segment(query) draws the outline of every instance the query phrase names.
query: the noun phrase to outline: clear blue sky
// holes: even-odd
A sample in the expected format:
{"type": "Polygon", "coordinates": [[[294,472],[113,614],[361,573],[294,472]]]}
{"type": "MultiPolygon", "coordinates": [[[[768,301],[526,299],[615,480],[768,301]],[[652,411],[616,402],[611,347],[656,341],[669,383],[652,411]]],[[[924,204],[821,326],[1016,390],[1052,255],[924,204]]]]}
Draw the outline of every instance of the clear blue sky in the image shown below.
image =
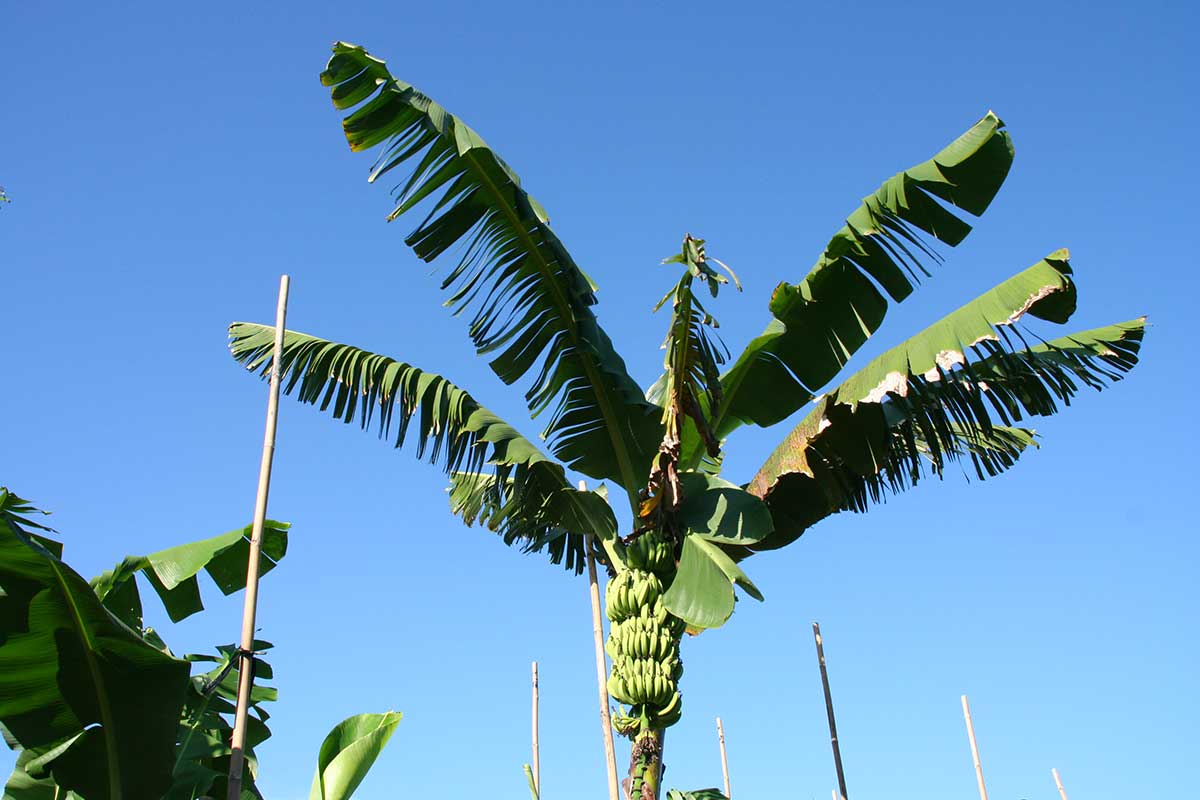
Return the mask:
{"type": "MultiPolygon", "coordinates": [[[[318,75],[335,38],[361,43],[474,126],[520,173],[577,259],[601,284],[599,315],[639,381],[656,377],[665,318],[648,313],[670,280],[656,265],[691,230],[741,274],[747,290],[717,303],[726,340],[736,351],[766,323],[769,291],[781,278],[797,282],[858,200],[894,172],[926,158],[992,107],[1009,125],[1018,152],[1011,177],[975,233],[887,323],[866,358],[1058,247],[1070,246],[1081,292],[1076,329],[1150,314],[1142,364],[1125,383],[1037,424],[1045,445],[1009,474],[982,485],[954,476],[925,484],[866,515],[831,518],[790,548],[746,564],[768,601],[742,603],[729,626],[685,643],[686,717],[669,735],[667,785],[693,789],[721,782],[713,716],[724,717],[736,798],[827,798],[835,783],[809,624],[821,620],[852,797],[957,800],[976,792],[958,696],[969,693],[992,800],[1054,799],[1050,769],[1057,766],[1072,798],[1187,797],[1197,703],[1197,540],[1194,526],[1196,221],[1195,4],[700,3],[288,4],[5,4],[0,179],[14,202],[0,209],[6,368],[2,482],[54,512],[72,564],[90,576],[122,557],[229,530],[250,519],[267,392],[228,358],[224,329],[231,320],[271,321],[279,273],[293,275],[290,327],[379,350],[450,376],[511,421],[525,424],[523,403],[474,358],[461,321],[444,312],[435,276],[402,247],[409,221],[386,225],[387,190],[365,184],[370,158],[349,153],[318,75]]],[[[528,662],[542,663],[542,778],[547,799],[605,797],[585,582],[461,525],[447,512],[441,472],[285,399],[270,514],[295,523],[287,564],[265,581],[260,617],[281,688],[260,783],[270,800],[306,798],[317,746],[330,725],[354,712],[400,708],[406,716],[361,798],[525,796],[520,766],[528,757],[528,662]]],[[[162,631],[179,652],[235,640],[241,601],[209,591],[210,613],[162,631]]],[[[786,429],[742,433],[731,445],[727,476],[744,481],[786,429]]]]}

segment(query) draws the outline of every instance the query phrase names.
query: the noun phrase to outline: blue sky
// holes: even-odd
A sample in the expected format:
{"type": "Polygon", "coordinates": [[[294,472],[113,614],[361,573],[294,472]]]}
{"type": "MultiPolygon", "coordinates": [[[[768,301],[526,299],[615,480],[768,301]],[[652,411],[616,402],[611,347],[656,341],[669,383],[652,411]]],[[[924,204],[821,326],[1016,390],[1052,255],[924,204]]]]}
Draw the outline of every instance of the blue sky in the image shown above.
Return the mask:
{"type": "MultiPolygon", "coordinates": [[[[766,324],[768,294],[779,280],[798,281],[859,199],[896,171],[926,158],[992,108],[1007,122],[1018,151],[1012,175],[973,235],[887,323],[857,364],[1059,247],[1070,247],[1081,294],[1074,329],[1150,314],[1142,365],[1124,383],[1037,424],[1044,446],[998,480],[929,482],[867,514],[830,518],[790,548],[746,564],[768,601],[741,603],[729,626],[685,643],[686,716],[670,733],[667,784],[685,789],[720,784],[714,716],[724,717],[735,797],[827,797],[835,782],[809,625],[821,621],[851,796],[948,800],[976,792],[958,695],[969,694],[992,799],[1056,798],[1049,770],[1057,766],[1072,797],[1184,796],[1197,701],[1196,584],[1192,322],[1195,292],[1196,70],[1188,48],[1200,21],[1191,3],[981,4],[607,3],[295,4],[273,9],[261,4],[8,4],[2,13],[5,70],[0,179],[14,202],[0,209],[0,261],[5,291],[4,484],[54,512],[71,563],[90,576],[121,558],[245,525],[252,509],[266,391],[228,358],[224,329],[231,320],[271,321],[279,273],[293,276],[290,327],[380,351],[447,375],[531,435],[520,397],[475,359],[462,323],[442,309],[437,277],[402,246],[410,221],[386,225],[387,190],[365,184],[371,158],[350,154],[318,76],[335,38],[358,42],[474,126],[517,170],[581,265],[601,284],[599,317],[641,383],[656,378],[666,317],[648,313],[671,279],[656,266],[689,230],[738,271],[746,288],[713,308],[735,353],[766,324]]],[[[270,513],[295,523],[287,563],[264,581],[260,619],[281,687],[260,784],[272,800],[306,797],[317,747],[330,726],[351,713],[397,708],[407,715],[360,797],[524,795],[530,660],[542,664],[542,779],[546,798],[605,797],[585,583],[450,517],[440,471],[285,398],[270,513]]],[[[209,613],[162,631],[178,652],[196,651],[237,638],[241,601],[210,592],[209,613]]],[[[787,428],[743,432],[731,443],[726,475],[745,481],[787,428]]]]}

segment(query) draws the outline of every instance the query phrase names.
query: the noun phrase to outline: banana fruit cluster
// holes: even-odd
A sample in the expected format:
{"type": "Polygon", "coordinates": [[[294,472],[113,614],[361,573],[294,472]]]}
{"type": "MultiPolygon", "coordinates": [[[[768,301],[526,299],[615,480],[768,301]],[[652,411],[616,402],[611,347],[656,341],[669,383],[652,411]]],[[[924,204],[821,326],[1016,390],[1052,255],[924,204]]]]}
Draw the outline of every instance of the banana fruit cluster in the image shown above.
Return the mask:
{"type": "Polygon", "coordinates": [[[659,573],[669,575],[675,568],[672,546],[663,537],[652,532],[641,536],[626,549],[628,568],[609,580],[606,592],[606,614],[612,623],[605,650],[613,661],[607,689],[617,701],[631,706],[629,716],[621,715],[615,720],[617,730],[627,734],[668,727],[679,720],[682,708],[677,685],[683,670],[679,652],[679,642],[685,627],[684,622],[668,613],[662,599],[665,588],[659,573]]]}

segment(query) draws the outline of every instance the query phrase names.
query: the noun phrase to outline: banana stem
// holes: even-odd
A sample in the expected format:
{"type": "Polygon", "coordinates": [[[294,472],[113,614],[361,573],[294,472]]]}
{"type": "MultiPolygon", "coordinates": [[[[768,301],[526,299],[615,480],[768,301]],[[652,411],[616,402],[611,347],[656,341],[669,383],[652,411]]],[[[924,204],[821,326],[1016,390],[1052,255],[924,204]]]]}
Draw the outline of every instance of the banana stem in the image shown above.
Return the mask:
{"type": "Polygon", "coordinates": [[[665,742],[665,730],[660,729],[647,732],[638,737],[634,744],[631,754],[629,775],[624,782],[627,800],[658,800],[661,788],[663,746],[665,742]]]}

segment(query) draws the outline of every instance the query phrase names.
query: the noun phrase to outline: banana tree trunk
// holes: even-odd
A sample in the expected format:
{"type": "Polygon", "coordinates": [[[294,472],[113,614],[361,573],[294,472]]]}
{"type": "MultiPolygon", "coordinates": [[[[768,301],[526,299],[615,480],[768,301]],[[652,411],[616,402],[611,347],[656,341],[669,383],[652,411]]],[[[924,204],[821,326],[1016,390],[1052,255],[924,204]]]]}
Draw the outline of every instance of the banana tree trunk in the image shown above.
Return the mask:
{"type": "Polygon", "coordinates": [[[665,741],[665,730],[658,730],[649,733],[635,742],[631,755],[629,774],[623,782],[626,800],[658,800],[661,792],[661,780],[663,772],[663,757],[665,741]]]}

